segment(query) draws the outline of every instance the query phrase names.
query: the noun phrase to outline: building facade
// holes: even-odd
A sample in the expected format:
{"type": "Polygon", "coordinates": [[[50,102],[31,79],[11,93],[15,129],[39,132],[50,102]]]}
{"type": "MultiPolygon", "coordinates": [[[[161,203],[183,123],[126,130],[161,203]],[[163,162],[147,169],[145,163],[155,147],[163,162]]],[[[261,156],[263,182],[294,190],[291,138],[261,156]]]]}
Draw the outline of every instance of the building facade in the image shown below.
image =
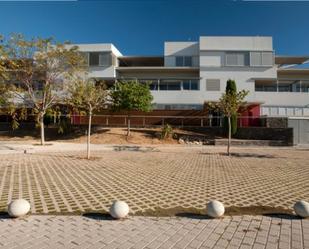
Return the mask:
{"type": "Polygon", "coordinates": [[[294,68],[309,61],[309,56],[280,56],[275,53],[271,37],[254,36],[250,37],[224,37],[204,36],[195,42],[164,42],[164,56],[124,56],[111,44],[78,44],[80,51],[85,53],[89,66],[89,77],[105,81],[109,86],[118,80],[137,80],[150,84],[151,92],[154,98],[154,108],[161,110],[202,110],[206,101],[217,101],[225,90],[226,80],[231,79],[236,81],[238,90],[249,90],[249,94],[246,99],[248,107],[243,115],[247,116],[258,117],[262,115],[273,116],[296,116],[300,117],[309,116],[309,69],[294,68]]]}

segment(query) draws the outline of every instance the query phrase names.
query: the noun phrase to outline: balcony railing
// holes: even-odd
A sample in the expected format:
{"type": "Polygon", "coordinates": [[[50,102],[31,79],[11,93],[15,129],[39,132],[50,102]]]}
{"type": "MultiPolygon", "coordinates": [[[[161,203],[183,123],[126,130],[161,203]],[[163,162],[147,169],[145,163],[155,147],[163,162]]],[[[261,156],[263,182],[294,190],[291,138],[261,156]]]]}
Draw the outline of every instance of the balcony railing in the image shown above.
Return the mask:
{"type": "Polygon", "coordinates": [[[258,92],[286,92],[305,93],[309,93],[309,80],[304,80],[306,81],[300,80],[284,80],[286,81],[270,82],[255,82],[255,91],[258,92]]]}

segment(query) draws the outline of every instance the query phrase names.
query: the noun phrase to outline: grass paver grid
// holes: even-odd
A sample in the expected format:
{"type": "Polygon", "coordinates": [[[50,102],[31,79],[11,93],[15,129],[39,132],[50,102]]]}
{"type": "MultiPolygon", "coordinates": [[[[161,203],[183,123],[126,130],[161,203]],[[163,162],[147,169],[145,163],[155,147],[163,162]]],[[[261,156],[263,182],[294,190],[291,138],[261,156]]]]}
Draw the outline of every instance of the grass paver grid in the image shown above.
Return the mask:
{"type": "Polygon", "coordinates": [[[238,155],[230,157],[220,154],[224,150],[213,147],[203,147],[199,149],[187,147],[150,152],[119,151],[93,152],[94,159],[90,160],[82,159],[83,154],[74,152],[29,154],[15,154],[1,155],[0,168],[0,208],[3,212],[11,199],[24,198],[30,201],[33,213],[59,213],[74,212],[107,211],[113,201],[118,199],[128,202],[132,213],[151,209],[160,208],[172,209],[178,207],[204,209],[207,201],[214,199],[220,200],[227,206],[269,206],[291,208],[295,201],[302,199],[309,201],[309,150],[256,148],[252,149],[246,149],[238,148],[233,150],[238,155]]]}

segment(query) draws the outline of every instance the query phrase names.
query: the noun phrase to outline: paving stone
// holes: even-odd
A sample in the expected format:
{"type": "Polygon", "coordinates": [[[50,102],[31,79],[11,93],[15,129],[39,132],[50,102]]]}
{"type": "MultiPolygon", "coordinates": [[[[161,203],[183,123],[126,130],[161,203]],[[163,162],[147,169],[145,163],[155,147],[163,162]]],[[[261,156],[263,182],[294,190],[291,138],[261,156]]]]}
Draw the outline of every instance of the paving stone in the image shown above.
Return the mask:
{"type": "MultiPolygon", "coordinates": [[[[173,208],[177,207],[204,208],[208,200],[215,199],[219,200],[227,206],[268,206],[292,208],[295,201],[300,199],[309,200],[309,194],[308,187],[303,187],[309,185],[309,169],[307,165],[309,154],[307,150],[287,149],[267,149],[259,148],[249,149],[233,148],[233,152],[239,155],[230,157],[219,154],[223,150],[213,147],[202,147],[198,149],[189,147],[173,148],[167,148],[160,151],[137,152],[133,151],[93,151],[93,160],[82,159],[80,152],[60,152],[31,154],[1,155],[0,168],[0,210],[5,210],[8,202],[12,199],[25,198],[30,201],[32,213],[90,212],[107,211],[114,200],[119,199],[126,201],[129,205],[132,213],[157,208],[173,208]]],[[[268,225],[262,222],[261,229],[268,225]]]]}

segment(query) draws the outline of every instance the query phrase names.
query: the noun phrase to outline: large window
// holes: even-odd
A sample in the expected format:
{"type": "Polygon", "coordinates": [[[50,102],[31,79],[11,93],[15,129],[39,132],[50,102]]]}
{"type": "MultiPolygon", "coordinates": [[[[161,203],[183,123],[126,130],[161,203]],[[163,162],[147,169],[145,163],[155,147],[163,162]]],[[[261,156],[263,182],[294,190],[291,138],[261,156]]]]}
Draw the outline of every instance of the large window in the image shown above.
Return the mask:
{"type": "Polygon", "coordinates": [[[89,66],[111,66],[112,64],[112,56],[110,52],[90,52],[89,55],[89,66]]]}
{"type": "Polygon", "coordinates": [[[261,81],[263,82],[256,81],[255,84],[255,91],[266,92],[308,92],[309,90],[309,81],[291,80],[280,80],[277,82],[267,82],[261,81]]]}
{"type": "Polygon", "coordinates": [[[181,81],[177,80],[161,80],[159,85],[159,89],[162,90],[171,90],[169,91],[181,90],[181,81]]]}
{"type": "Polygon", "coordinates": [[[301,92],[307,92],[308,94],[309,90],[309,81],[302,81],[301,84],[301,92]]]}
{"type": "Polygon", "coordinates": [[[269,51],[262,51],[264,52],[258,51],[254,51],[250,52],[227,52],[226,54],[225,61],[225,65],[228,66],[245,66],[260,67],[262,66],[267,67],[272,66],[274,62],[273,57],[273,52],[269,51]]]}
{"type": "Polygon", "coordinates": [[[151,91],[158,91],[156,90],[165,91],[182,91],[180,90],[189,91],[196,91],[200,90],[200,84],[198,79],[136,79],[141,83],[148,84],[151,91]]]}
{"type": "Polygon", "coordinates": [[[271,52],[250,52],[250,65],[253,66],[272,66],[273,64],[273,53],[271,52]]]}
{"type": "Polygon", "coordinates": [[[301,85],[300,81],[296,80],[297,81],[279,81],[278,84],[278,91],[281,92],[300,92],[301,90],[301,85]]]}
{"type": "Polygon", "coordinates": [[[226,66],[249,66],[249,53],[247,52],[227,52],[226,55],[226,62],[225,60],[226,66]]]}
{"type": "Polygon", "coordinates": [[[197,80],[183,80],[182,84],[183,90],[199,90],[199,81],[197,80]]]}
{"type": "Polygon", "coordinates": [[[185,66],[186,67],[191,67],[192,65],[192,57],[190,56],[176,56],[175,61],[176,59],[176,66],[179,67],[185,66]]]}

